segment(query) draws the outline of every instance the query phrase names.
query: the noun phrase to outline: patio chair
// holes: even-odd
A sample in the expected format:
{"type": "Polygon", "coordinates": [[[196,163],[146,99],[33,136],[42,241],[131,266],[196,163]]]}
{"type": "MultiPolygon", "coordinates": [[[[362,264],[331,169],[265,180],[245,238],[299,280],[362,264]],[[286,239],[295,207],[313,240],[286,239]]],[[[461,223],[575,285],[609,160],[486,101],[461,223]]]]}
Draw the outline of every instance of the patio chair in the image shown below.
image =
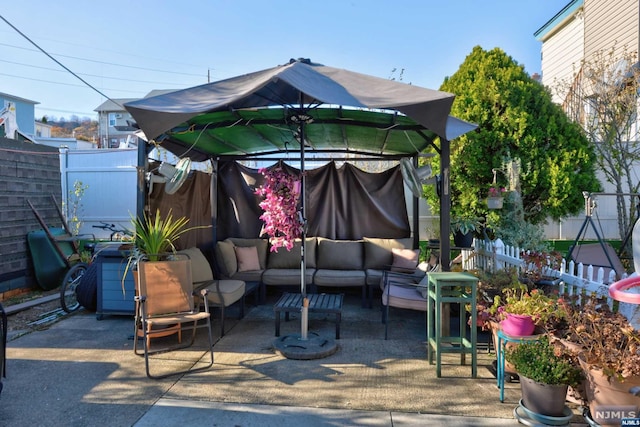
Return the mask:
{"type": "Polygon", "coordinates": [[[204,311],[195,306],[191,266],[191,261],[183,254],[181,259],[166,261],[149,261],[141,257],[137,263],[138,278],[137,285],[135,331],[136,337],[139,327],[142,331],[144,352],[140,353],[138,349],[138,340],[134,339],[134,352],[139,355],[144,354],[146,373],[149,378],[162,378],[173,375],[204,370],[212,366],[214,358],[213,351],[213,342],[209,310],[206,289],[200,292],[203,302],[204,311]],[[192,346],[195,342],[196,330],[205,326],[208,331],[208,351],[210,355],[210,361],[205,366],[195,367],[176,372],[160,375],[152,375],[150,371],[150,354],[171,351],[192,346]],[[174,334],[178,334],[178,344],[151,350],[150,338],[165,337],[174,334]],[[186,343],[182,341],[182,335],[183,325],[192,331],[191,337],[186,343]]]}
{"type": "Polygon", "coordinates": [[[382,310],[382,321],[385,325],[385,340],[388,339],[389,312],[391,307],[427,312],[427,293],[428,274],[418,279],[414,274],[407,274],[390,271],[385,271],[383,275],[382,310]]]}
{"type": "Polygon", "coordinates": [[[192,276],[195,290],[206,290],[208,302],[210,307],[217,307],[220,311],[220,337],[224,336],[225,332],[225,308],[230,306],[239,301],[240,318],[244,318],[246,283],[241,280],[218,280],[214,279],[211,267],[207,259],[199,249],[195,247],[177,252],[187,255],[191,261],[192,276]]]}

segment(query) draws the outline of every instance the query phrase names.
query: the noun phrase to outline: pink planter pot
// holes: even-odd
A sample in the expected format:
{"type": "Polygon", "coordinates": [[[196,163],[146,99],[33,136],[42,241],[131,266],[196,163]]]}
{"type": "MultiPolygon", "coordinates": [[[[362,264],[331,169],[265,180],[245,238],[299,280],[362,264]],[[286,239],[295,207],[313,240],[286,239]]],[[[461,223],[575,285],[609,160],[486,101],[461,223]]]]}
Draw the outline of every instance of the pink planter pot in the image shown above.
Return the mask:
{"type": "Polygon", "coordinates": [[[535,325],[531,316],[525,315],[507,313],[505,318],[500,324],[503,332],[509,336],[518,337],[528,336],[532,335],[535,329],[535,325]]]}

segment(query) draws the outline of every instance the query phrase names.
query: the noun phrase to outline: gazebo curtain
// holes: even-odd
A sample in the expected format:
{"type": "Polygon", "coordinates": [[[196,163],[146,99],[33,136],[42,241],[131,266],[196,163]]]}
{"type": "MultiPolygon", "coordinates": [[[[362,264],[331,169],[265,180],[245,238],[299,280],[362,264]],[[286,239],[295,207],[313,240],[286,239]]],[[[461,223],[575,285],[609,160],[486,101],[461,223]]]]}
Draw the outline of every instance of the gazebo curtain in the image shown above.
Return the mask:
{"type": "MultiPolygon", "coordinates": [[[[324,166],[306,171],[306,201],[307,235],[337,239],[360,239],[364,237],[400,238],[410,237],[411,232],[407,213],[402,176],[398,166],[379,173],[364,172],[348,162],[337,168],[336,162],[329,162],[324,166]]],[[[263,183],[263,175],[256,169],[247,167],[235,161],[220,161],[218,165],[218,181],[216,234],[218,240],[234,237],[254,238],[260,236],[263,223],[259,218],[263,211],[259,206],[260,197],[255,194],[255,189],[263,183]]],[[[173,195],[166,195],[163,184],[155,184],[150,199],[150,206],[153,213],[158,207],[164,215],[171,209],[174,217],[184,215],[190,218],[189,226],[211,225],[210,194],[210,175],[196,171],[189,178],[181,189],[173,195]]],[[[180,240],[180,247],[196,246],[209,251],[212,247],[214,233],[208,229],[189,233],[180,240]]],[[[282,167],[298,175],[300,170],[281,162],[282,167]]]]}

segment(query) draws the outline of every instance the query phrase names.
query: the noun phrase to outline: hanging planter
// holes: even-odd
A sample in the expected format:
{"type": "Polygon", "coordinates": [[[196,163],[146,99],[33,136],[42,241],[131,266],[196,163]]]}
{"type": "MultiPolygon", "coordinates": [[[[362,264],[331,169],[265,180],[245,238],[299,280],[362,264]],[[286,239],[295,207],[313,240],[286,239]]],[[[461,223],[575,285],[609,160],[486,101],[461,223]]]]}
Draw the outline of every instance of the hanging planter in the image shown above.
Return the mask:
{"type": "Polygon", "coordinates": [[[295,239],[301,237],[303,224],[300,219],[298,202],[301,194],[301,178],[284,170],[282,166],[278,165],[270,169],[264,168],[258,170],[263,174],[265,181],[263,185],[256,189],[256,194],[265,197],[258,205],[265,211],[259,218],[264,221],[263,233],[269,236],[272,250],[277,252],[277,248],[284,247],[289,251],[293,248],[295,239]]]}
{"type": "Polygon", "coordinates": [[[503,197],[488,197],[487,200],[487,205],[489,209],[502,209],[503,205],[503,197]]]}

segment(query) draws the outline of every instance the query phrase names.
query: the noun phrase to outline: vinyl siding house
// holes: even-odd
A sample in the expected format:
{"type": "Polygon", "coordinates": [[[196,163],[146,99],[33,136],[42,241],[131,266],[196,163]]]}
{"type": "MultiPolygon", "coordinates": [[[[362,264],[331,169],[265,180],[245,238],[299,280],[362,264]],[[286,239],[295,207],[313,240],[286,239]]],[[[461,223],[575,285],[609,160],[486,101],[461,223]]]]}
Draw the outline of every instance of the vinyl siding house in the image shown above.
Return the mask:
{"type": "MultiPolygon", "coordinates": [[[[551,89],[554,102],[562,105],[564,110],[572,117],[580,117],[584,112],[583,106],[575,102],[572,95],[578,86],[583,60],[589,61],[599,51],[615,48],[617,52],[635,52],[637,58],[640,36],[640,6],[638,0],[571,0],[565,7],[533,34],[542,43],[541,52],[542,83],[551,89]]],[[[598,196],[597,210],[594,219],[600,227],[604,238],[619,239],[618,223],[615,199],[613,196],[598,196]]],[[[561,223],[557,222],[550,223],[545,230],[547,238],[572,239],[578,235],[585,218],[585,214],[581,216],[567,219],[561,223]]],[[[606,193],[616,193],[614,186],[606,182],[602,173],[598,175],[606,193]]],[[[594,232],[588,232],[585,237],[591,239],[595,238],[594,232]]]]}

